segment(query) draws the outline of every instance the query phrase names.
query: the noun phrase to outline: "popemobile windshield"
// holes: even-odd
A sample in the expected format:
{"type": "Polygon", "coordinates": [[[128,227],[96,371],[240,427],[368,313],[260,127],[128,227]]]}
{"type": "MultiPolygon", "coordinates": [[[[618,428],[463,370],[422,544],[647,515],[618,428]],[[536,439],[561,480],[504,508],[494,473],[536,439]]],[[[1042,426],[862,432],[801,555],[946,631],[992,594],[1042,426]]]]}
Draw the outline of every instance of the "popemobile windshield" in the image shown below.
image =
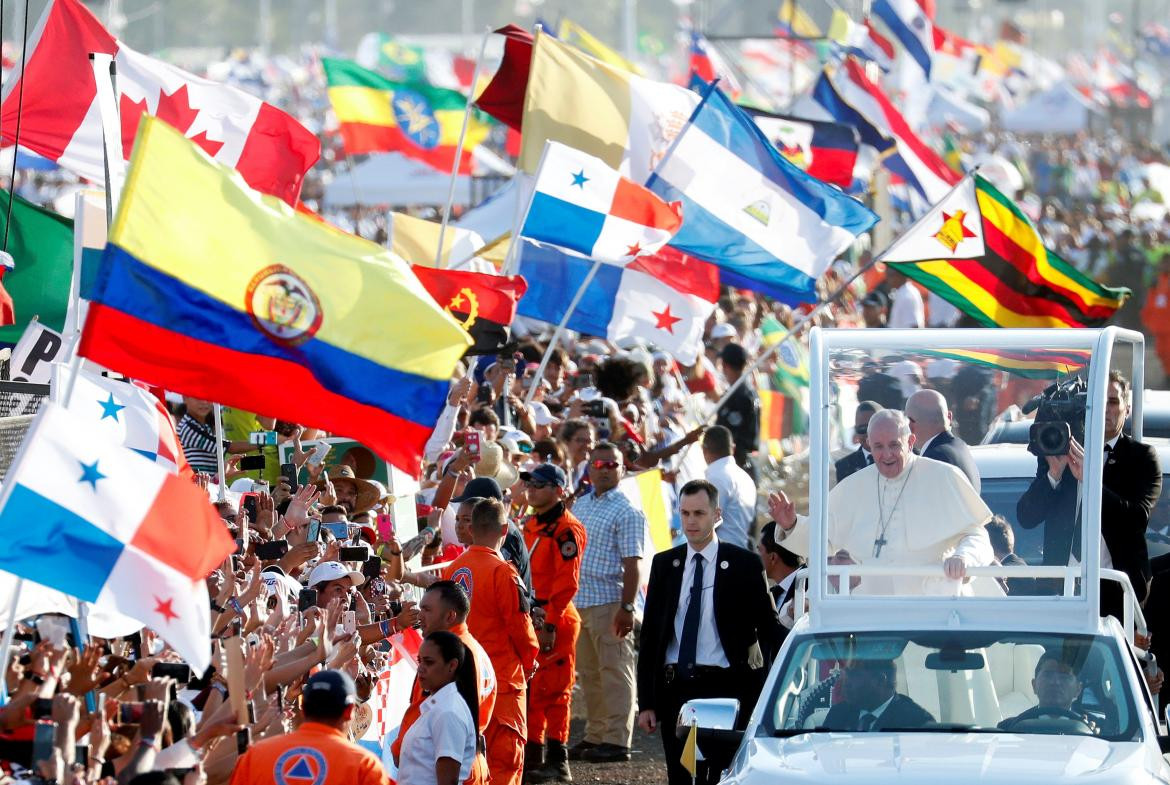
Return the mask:
{"type": "Polygon", "coordinates": [[[1094,783],[1170,781],[1166,721],[1159,716],[1141,669],[1154,667],[1143,649],[1146,627],[1142,611],[1125,560],[1111,557],[1102,536],[1103,471],[1117,471],[1109,435],[1130,410],[1130,439],[1141,442],[1145,352],[1142,335],[1112,327],[1099,330],[820,330],[811,334],[811,434],[809,510],[772,500],[778,541],[809,560],[795,594],[795,622],[745,729],[735,700],[691,700],[679,713],[680,736],[695,726],[699,748],[715,756],[736,749],[722,782],[734,783],[817,782],[1056,782],[1089,776],[1094,783]],[[976,460],[944,461],[914,454],[939,437],[925,422],[936,411],[949,418],[950,435],[977,446],[1002,418],[1030,419],[1029,443],[973,447],[976,460]],[[980,495],[978,465],[987,453],[1013,453],[1016,466],[1028,467],[1014,500],[980,495]],[[846,476],[837,479],[833,460],[857,450],[863,440],[866,457],[846,476]],[[866,428],[855,428],[855,414],[876,408],[866,428]]]}

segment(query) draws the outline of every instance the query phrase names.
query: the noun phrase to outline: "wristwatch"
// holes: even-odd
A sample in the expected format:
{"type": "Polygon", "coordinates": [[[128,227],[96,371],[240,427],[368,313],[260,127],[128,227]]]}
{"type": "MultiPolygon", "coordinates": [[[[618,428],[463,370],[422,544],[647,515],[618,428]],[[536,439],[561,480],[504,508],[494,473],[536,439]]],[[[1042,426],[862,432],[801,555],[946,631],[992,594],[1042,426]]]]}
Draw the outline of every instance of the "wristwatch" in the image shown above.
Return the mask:
{"type": "Polygon", "coordinates": [[[635,604],[630,602],[620,604],[620,609],[630,613],[634,613],[635,609],[635,604]]]}

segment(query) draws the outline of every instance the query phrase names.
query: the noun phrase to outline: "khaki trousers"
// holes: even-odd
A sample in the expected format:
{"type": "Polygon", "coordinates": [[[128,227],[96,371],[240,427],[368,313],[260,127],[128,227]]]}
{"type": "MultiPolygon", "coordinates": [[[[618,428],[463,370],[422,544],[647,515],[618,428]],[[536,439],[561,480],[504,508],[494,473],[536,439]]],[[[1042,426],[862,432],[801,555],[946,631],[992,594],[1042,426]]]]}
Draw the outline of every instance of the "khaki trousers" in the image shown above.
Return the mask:
{"type": "Polygon", "coordinates": [[[635,714],[635,661],[633,633],[620,639],[613,633],[613,618],[619,607],[618,602],[578,610],[582,620],[581,630],[577,646],[577,662],[578,678],[584,693],[587,719],[585,740],[594,744],[608,743],[627,748],[631,745],[635,714]]]}

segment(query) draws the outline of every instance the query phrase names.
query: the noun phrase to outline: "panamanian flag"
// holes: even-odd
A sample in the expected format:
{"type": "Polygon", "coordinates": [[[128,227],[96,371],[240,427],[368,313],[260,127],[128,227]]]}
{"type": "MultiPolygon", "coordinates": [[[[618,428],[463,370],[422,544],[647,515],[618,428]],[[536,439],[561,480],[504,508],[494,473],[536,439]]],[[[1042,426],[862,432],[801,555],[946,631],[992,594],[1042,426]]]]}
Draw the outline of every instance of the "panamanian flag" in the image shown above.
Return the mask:
{"type": "Polygon", "coordinates": [[[192,474],[178,439],[173,419],[161,401],[141,386],[92,373],[83,370],[78,374],[67,408],[84,421],[92,425],[111,441],[130,449],[173,473],[188,476],[192,474]]]}
{"type": "Polygon", "coordinates": [[[533,197],[520,233],[523,237],[576,252],[597,261],[620,264],[628,263],[641,256],[653,254],[671,239],[683,223],[681,204],[667,202],[647,189],[622,176],[598,158],[554,141],[547,141],[535,180],[533,197]]]}

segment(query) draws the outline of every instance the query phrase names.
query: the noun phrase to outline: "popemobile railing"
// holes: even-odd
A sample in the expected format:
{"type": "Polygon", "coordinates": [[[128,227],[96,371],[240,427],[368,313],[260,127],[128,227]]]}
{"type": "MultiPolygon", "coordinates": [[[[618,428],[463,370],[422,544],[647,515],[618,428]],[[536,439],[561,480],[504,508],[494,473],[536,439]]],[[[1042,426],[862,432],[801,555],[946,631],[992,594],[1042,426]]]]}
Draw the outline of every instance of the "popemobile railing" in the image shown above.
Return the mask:
{"type": "MultiPolygon", "coordinates": [[[[848,597],[850,588],[850,578],[868,576],[946,578],[942,565],[916,566],[838,564],[825,566],[826,576],[838,576],[841,589],[838,594],[832,596],[835,600],[848,597]]],[[[983,566],[966,568],[966,577],[1009,578],[1063,579],[1063,594],[1049,596],[1075,597],[1075,581],[1082,575],[1080,566],[1055,566],[1030,565],[1026,566],[983,566]]],[[[1127,640],[1133,644],[1135,627],[1145,636],[1148,632],[1145,618],[1128,576],[1123,572],[1111,569],[1100,569],[1100,578],[1121,584],[1126,599],[1122,623],[1127,640]]],[[[796,613],[795,609],[804,609],[808,568],[802,568],[796,575],[796,594],[794,599],[794,618],[799,618],[805,612],[796,613]]],[[[1028,595],[1002,598],[1004,602],[1023,602],[1029,600],[1043,599],[1046,595],[1028,595]]],[[[961,582],[955,580],[956,594],[930,597],[924,599],[954,599],[960,596],[961,582]]],[[[886,600],[903,598],[903,595],[867,595],[866,599],[886,600]]],[[[911,599],[922,600],[923,596],[915,595],[911,599]]]]}

